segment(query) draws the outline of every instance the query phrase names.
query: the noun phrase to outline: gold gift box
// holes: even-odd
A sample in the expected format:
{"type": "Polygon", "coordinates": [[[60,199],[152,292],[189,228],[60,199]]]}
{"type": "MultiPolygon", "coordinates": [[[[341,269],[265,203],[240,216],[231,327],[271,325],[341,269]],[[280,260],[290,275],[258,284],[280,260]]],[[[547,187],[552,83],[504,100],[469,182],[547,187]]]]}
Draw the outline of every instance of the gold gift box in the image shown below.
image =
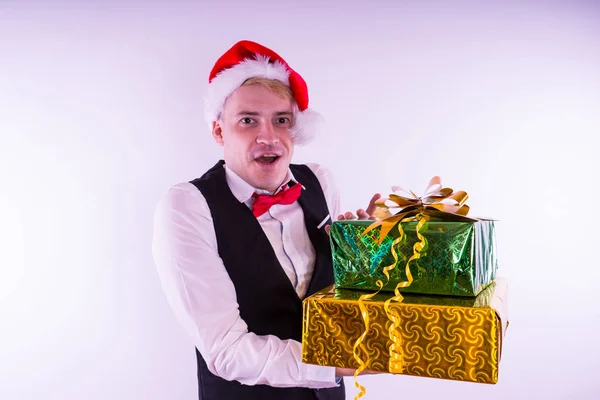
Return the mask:
{"type": "MultiPolygon", "coordinates": [[[[390,364],[389,348],[392,343],[388,329],[391,323],[384,309],[384,302],[394,294],[381,293],[364,302],[368,314],[370,326],[358,354],[366,365],[365,370],[494,384],[498,381],[498,372],[502,346],[502,338],[508,325],[507,314],[507,283],[505,279],[497,278],[475,298],[465,298],[404,294],[401,303],[390,303],[390,309],[400,314],[399,326],[395,331],[400,339],[399,346],[402,361],[400,369],[390,364]]],[[[305,299],[303,303],[304,314],[302,343],[303,363],[357,369],[359,365],[353,354],[353,346],[365,330],[365,326],[358,303],[359,296],[368,292],[334,288],[330,286],[305,299]]]]}

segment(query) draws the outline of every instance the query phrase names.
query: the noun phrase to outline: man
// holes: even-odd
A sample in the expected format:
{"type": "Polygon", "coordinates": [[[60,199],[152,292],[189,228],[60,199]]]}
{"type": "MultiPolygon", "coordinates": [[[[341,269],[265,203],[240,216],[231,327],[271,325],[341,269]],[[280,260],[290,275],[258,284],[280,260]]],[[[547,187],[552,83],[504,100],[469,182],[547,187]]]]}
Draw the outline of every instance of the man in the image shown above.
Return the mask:
{"type": "MultiPolygon", "coordinates": [[[[196,346],[200,399],[345,399],[342,376],[350,375],[355,371],[303,364],[301,360],[302,299],[333,282],[330,248],[326,228],[339,210],[339,194],[327,170],[317,165],[292,165],[291,160],[295,144],[305,142],[318,122],[318,114],[308,109],[308,93],[306,83],[277,53],[254,42],[243,41],[236,44],[218,60],[210,74],[205,110],[214,140],[224,148],[224,158],[200,178],[173,186],[159,204],[156,212],[153,251],[161,282],[171,307],[196,346]]],[[[366,212],[358,209],[359,218],[367,218],[372,210],[376,195],[366,212]]],[[[356,218],[351,212],[338,218],[356,218]]]]}

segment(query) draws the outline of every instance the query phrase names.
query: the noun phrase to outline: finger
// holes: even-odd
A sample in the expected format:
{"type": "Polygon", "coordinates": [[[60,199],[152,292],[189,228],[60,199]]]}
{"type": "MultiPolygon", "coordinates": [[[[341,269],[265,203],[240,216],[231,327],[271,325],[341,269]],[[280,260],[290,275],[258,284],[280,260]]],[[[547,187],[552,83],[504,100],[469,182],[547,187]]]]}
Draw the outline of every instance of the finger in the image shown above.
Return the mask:
{"type": "Polygon", "coordinates": [[[336,367],[335,369],[335,373],[336,377],[351,376],[353,376],[356,370],[348,368],[344,368],[336,367]]]}
{"type": "Polygon", "coordinates": [[[351,212],[346,212],[344,215],[345,219],[347,220],[351,220],[356,219],[356,216],[351,212]]]}
{"type": "Polygon", "coordinates": [[[366,211],[362,209],[358,209],[357,212],[358,219],[361,220],[369,219],[370,217],[370,216],[366,211]]]}
{"type": "Polygon", "coordinates": [[[370,216],[372,216],[377,207],[375,203],[377,200],[381,198],[381,194],[377,193],[370,199],[369,205],[366,210],[366,213],[370,216]]]}
{"type": "Polygon", "coordinates": [[[345,221],[345,218],[343,214],[339,214],[341,215],[338,215],[337,220],[343,221],[344,219],[345,221]]]}
{"type": "Polygon", "coordinates": [[[325,231],[329,236],[331,225],[325,225],[324,230],[325,228],[325,231]]]}
{"type": "Polygon", "coordinates": [[[362,371],[361,374],[361,375],[365,374],[363,375],[381,374],[383,373],[377,371],[365,370],[366,371],[362,371]]]}

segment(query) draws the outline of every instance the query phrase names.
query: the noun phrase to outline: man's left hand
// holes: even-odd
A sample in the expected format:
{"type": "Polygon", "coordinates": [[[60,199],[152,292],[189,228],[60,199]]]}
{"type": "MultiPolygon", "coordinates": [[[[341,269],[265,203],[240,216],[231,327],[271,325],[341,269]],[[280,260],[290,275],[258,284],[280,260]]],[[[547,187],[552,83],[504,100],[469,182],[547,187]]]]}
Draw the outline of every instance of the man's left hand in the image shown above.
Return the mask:
{"type": "Polygon", "coordinates": [[[353,219],[364,220],[370,219],[373,220],[377,218],[373,215],[376,209],[375,202],[380,198],[382,194],[376,193],[371,199],[367,208],[366,209],[359,209],[356,211],[356,215],[349,211],[345,213],[338,216],[338,220],[355,220],[353,219]]]}
{"type": "MultiPolygon", "coordinates": [[[[382,194],[376,193],[371,199],[367,208],[365,209],[359,209],[355,212],[358,216],[349,211],[345,213],[338,216],[337,220],[356,220],[354,219],[363,220],[374,220],[377,218],[373,214],[376,208],[375,202],[380,198],[382,194]]],[[[330,225],[325,226],[325,231],[329,234],[330,225]]]]}

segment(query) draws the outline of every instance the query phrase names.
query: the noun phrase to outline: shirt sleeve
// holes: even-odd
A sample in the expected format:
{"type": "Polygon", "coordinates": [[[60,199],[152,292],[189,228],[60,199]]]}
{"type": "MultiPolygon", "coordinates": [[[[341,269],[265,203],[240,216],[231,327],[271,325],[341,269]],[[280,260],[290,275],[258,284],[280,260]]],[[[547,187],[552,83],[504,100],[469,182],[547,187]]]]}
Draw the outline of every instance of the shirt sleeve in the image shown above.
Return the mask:
{"type": "Polygon", "coordinates": [[[240,315],[234,286],[218,253],[212,218],[206,201],[199,190],[190,183],[182,183],[171,188],[159,202],[155,210],[153,245],[153,256],[163,290],[176,317],[206,362],[209,370],[214,374],[228,380],[234,380],[247,385],[263,384],[278,387],[297,387],[324,388],[337,386],[335,378],[335,368],[304,364],[301,360],[301,343],[293,340],[283,340],[273,335],[258,335],[251,333],[240,315]]]}

